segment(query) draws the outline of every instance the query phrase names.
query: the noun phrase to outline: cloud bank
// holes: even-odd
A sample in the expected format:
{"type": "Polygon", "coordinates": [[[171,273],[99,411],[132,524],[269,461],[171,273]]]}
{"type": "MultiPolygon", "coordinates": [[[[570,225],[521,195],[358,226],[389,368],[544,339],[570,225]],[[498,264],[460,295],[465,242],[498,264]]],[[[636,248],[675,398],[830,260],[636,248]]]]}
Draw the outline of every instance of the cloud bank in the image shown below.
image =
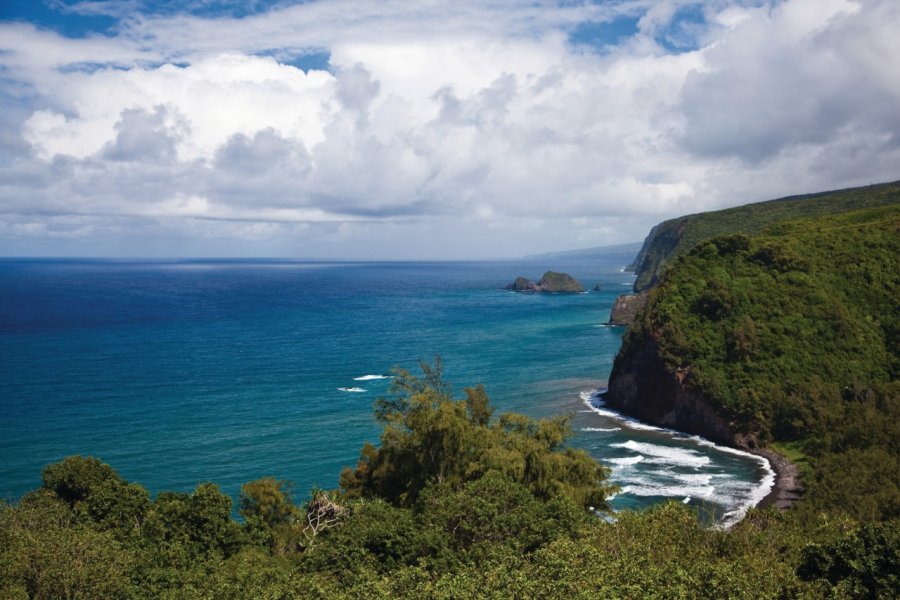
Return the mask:
{"type": "Polygon", "coordinates": [[[497,257],[640,240],[653,223],[668,217],[796,193],[900,178],[900,37],[900,4],[889,0],[831,0],[565,3],[459,2],[449,4],[344,0],[264,7],[245,15],[154,12],[135,2],[81,2],[67,10],[115,15],[114,29],[73,38],[23,21],[0,22],[0,120],[0,254],[256,255],[365,258],[450,258],[497,257]],[[303,62],[327,55],[313,69],[303,62]]]}

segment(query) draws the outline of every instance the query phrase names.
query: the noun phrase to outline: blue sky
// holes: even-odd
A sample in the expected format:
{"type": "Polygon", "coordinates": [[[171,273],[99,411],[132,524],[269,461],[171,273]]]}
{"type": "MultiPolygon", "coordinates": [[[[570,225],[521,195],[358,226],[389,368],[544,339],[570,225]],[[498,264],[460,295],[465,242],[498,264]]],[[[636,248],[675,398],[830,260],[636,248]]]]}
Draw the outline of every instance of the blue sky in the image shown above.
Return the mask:
{"type": "Polygon", "coordinates": [[[325,258],[469,258],[506,257],[640,240],[654,223],[673,216],[786,195],[900,178],[900,40],[900,3],[884,0],[620,0],[603,2],[486,0],[447,2],[332,0],[325,2],[6,1],[0,5],[0,256],[279,256],[325,258]]]}

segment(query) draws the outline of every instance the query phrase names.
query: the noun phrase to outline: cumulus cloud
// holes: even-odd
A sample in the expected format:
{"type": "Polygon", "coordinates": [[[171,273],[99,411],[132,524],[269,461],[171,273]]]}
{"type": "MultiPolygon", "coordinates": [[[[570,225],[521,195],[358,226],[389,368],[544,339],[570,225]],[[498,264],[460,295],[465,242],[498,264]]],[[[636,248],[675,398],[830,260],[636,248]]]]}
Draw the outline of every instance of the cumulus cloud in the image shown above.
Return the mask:
{"type": "MultiPolygon", "coordinates": [[[[454,257],[519,254],[640,239],[654,222],[676,215],[793,193],[896,178],[900,155],[900,83],[892,67],[900,57],[900,7],[887,0],[788,0],[784,2],[620,2],[607,4],[488,2],[415,6],[399,1],[375,3],[346,1],[285,6],[243,17],[151,16],[129,13],[113,35],[72,39],[25,24],[0,24],[0,62],[9,76],[0,91],[6,103],[19,107],[4,119],[19,134],[0,137],[5,159],[0,165],[0,249],[14,253],[40,239],[94,239],[101,250],[116,246],[101,240],[129,239],[148,252],[179,239],[185,253],[217,241],[230,252],[402,257],[412,242],[423,245],[413,256],[454,257]],[[638,32],[595,54],[569,37],[579,23],[613,21],[634,18],[638,32]],[[294,59],[312,51],[329,53],[328,70],[300,69],[294,59]]],[[[76,10],[114,13],[125,5],[86,6],[76,10]]]]}

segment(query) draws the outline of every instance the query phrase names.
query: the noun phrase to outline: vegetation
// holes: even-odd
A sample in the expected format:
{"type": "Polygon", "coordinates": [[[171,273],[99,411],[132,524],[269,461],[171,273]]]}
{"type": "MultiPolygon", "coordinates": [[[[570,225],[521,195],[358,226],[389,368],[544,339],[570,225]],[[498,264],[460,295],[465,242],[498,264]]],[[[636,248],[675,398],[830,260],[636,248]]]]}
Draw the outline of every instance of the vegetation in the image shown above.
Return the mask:
{"type": "Polygon", "coordinates": [[[755,235],[781,222],[830,216],[860,209],[883,206],[900,203],[900,181],[871,186],[792,197],[741,206],[725,210],[690,215],[666,221],[654,227],[632,265],[636,272],[635,292],[645,291],[656,285],[661,278],[667,264],[677,257],[690,251],[702,242],[714,237],[739,233],[747,235],[755,235]]]}
{"type": "Polygon", "coordinates": [[[524,277],[517,277],[513,283],[508,285],[503,288],[512,291],[530,293],[580,293],[585,291],[580,283],[569,274],[551,271],[546,271],[540,280],[536,283],[524,277]]]}
{"type": "Polygon", "coordinates": [[[660,285],[650,292],[647,306],[626,337],[622,352],[627,354],[653,338],[669,371],[686,373],[686,385],[702,392],[730,422],[734,431],[756,435],[761,442],[785,442],[807,459],[808,509],[840,510],[865,521],[900,518],[900,381],[900,310],[900,203],[836,215],[780,223],[751,238],[741,234],[712,238],[672,261],[660,285]]]}
{"type": "Polygon", "coordinates": [[[597,516],[611,487],[605,482],[606,470],[564,443],[568,433],[565,419],[535,421],[519,415],[494,416],[483,388],[466,389],[464,399],[453,400],[438,367],[424,366],[424,378],[399,371],[394,396],[379,402],[375,413],[384,426],[380,448],[364,447],[358,466],[342,473],[342,490],[314,490],[305,504],[294,504],[289,483],[266,477],[243,485],[238,504],[241,521],[232,518],[232,501],[210,482],[199,485],[191,494],[164,492],[151,500],[143,487],[123,480],[111,467],[93,458],[73,456],[44,469],[44,487],[25,496],[16,506],[0,506],[0,597],[7,598],[423,598],[638,598],[651,597],[748,598],[893,597],[898,589],[900,541],[896,521],[864,525],[825,514],[754,511],[731,532],[702,528],[691,508],[673,502],[641,513],[620,513],[614,523],[597,516]]]}
{"type": "Polygon", "coordinates": [[[338,490],[312,490],[304,503],[295,502],[289,482],[264,477],[242,486],[237,506],[212,483],[202,483],[192,493],[164,492],[154,497],[95,458],[75,456],[44,468],[43,486],[14,505],[0,505],[0,598],[236,598],[900,598],[900,309],[900,183],[803,200],[791,199],[719,213],[656,232],[671,245],[656,261],[670,264],[625,339],[622,352],[632,352],[652,339],[669,369],[705,395],[736,429],[775,445],[805,468],[806,497],[794,511],[753,510],[729,532],[701,527],[694,510],[677,502],[609,519],[607,469],[565,444],[570,434],[568,418],[537,420],[513,413],[495,416],[483,387],[470,388],[457,400],[441,376],[441,364],[422,365],[422,377],[398,370],[391,396],[376,403],[376,418],[384,427],[379,446],[365,444],[356,467],[343,470],[338,490]],[[726,227],[741,233],[701,239],[726,227]]]}
{"type": "Polygon", "coordinates": [[[375,417],[384,425],[380,448],[365,445],[356,469],[345,469],[341,477],[341,486],[349,497],[380,497],[404,508],[413,505],[427,485],[434,484],[455,488],[495,471],[524,487],[539,499],[548,500],[565,498],[581,506],[606,510],[606,497],[611,490],[604,482],[609,472],[582,451],[565,447],[564,443],[570,434],[569,419],[565,417],[535,421],[522,415],[507,413],[494,420],[483,386],[466,389],[466,400],[454,401],[447,386],[441,382],[441,364],[439,358],[435,367],[422,364],[425,377],[420,379],[403,370],[399,370],[393,384],[394,398],[378,400],[375,417]]]}

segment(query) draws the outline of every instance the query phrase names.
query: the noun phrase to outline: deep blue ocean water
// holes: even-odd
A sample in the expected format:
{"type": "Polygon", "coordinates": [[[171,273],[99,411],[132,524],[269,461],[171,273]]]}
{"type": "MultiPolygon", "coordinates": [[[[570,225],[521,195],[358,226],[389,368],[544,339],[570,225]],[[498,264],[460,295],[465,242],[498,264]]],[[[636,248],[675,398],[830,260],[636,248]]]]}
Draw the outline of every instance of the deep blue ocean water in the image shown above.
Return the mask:
{"type": "Polygon", "coordinates": [[[298,498],[314,486],[335,487],[342,467],[354,464],[363,441],[377,442],[378,429],[372,417],[372,402],[389,389],[391,367],[415,368],[419,360],[442,355],[446,377],[460,394],[465,386],[483,383],[496,407],[540,417],[563,412],[575,414],[573,443],[613,467],[613,477],[624,489],[613,501],[615,508],[638,508],[670,497],[712,510],[720,517],[758,499],[766,490],[764,479],[771,476],[755,458],[722,451],[695,439],[626,422],[591,406],[590,392],[605,385],[624,330],[604,326],[615,297],[629,289],[634,276],[621,270],[633,257],[633,252],[611,251],[588,256],[516,261],[445,263],[316,263],[281,261],[168,261],[0,260],[0,498],[14,500],[40,485],[41,468],[70,454],[95,455],[154,493],[164,490],[189,491],[201,481],[214,481],[235,498],[242,483],[264,476],[293,480],[298,498]],[[603,291],[574,295],[522,295],[498,289],[520,274],[537,280],[549,268],[570,272],[589,289],[598,283],[603,291]]]}

